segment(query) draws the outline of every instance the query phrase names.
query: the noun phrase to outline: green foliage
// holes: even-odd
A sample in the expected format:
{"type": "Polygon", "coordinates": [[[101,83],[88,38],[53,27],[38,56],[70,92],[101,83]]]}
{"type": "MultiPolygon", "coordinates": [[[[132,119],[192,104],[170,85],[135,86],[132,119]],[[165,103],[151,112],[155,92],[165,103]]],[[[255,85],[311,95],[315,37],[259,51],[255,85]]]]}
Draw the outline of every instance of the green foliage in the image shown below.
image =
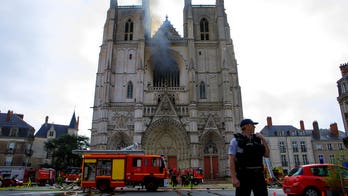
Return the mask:
{"type": "Polygon", "coordinates": [[[58,171],[64,171],[69,167],[80,167],[82,163],[82,159],[80,155],[72,154],[72,150],[80,149],[81,150],[87,149],[89,145],[89,138],[84,136],[79,136],[66,134],[58,138],[49,140],[45,143],[45,148],[47,151],[52,153],[52,167],[58,171]]]}
{"type": "Polygon", "coordinates": [[[345,182],[343,181],[345,169],[342,167],[341,167],[336,166],[329,170],[329,174],[324,180],[328,186],[330,190],[338,191],[342,191],[342,186],[343,184],[343,187],[345,182]]]}

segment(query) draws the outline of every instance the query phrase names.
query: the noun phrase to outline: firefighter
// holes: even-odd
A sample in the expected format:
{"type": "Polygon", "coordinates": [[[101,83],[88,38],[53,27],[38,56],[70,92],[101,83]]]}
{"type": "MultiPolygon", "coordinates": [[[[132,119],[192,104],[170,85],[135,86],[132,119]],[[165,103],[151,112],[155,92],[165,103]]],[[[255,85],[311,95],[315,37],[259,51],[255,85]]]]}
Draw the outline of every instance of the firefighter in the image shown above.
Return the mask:
{"type": "Polygon", "coordinates": [[[171,178],[172,187],[176,187],[178,183],[177,178],[177,172],[176,168],[172,168],[174,169],[170,169],[169,172],[170,180],[171,178]]]}
{"type": "Polygon", "coordinates": [[[267,196],[268,192],[264,174],[263,157],[269,157],[270,151],[265,138],[261,133],[254,133],[257,122],[254,122],[250,119],[243,119],[240,123],[242,133],[237,133],[230,143],[229,150],[230,162],[231,180],[234,187],[236,187],[236,196],[250,196],[252,190],[254,195],[255,196],[267,196]]]}
{"type": "Polygon", "coordinates": [[[57,180],[58,185],[61,186],[62,186],[62,184],[64,180],[62,176],[61,175],[60,173],[59,175],[56,180],[57,180]]]}

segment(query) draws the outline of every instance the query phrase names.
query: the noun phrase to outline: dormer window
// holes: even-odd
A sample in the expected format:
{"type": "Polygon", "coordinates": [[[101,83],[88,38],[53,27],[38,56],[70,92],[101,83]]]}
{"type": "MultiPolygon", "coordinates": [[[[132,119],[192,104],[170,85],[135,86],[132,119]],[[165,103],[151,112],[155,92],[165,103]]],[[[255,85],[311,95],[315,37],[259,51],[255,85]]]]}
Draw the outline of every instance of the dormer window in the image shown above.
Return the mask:
{"type": "Polygon", "coordinates": [[[49,130],[47,132],[47,138],[55,138],[56,134],[55,130],[53,126],[51,126],[49,130]]]}
{"type": "Polygon", "coordinates": [[[16,137],[18,134],[18,129],[16,128],[11,128],[10,131],[10,135],[8,136],[12,137],[16,137]]]}
{"type": "Polygon", "coordinates": [[[209,24],[207,19],[206,18],[202,18],[200,22],[200,30],[201,40],[209,40],[209,24]]]}
{"type": "Polygon", "coordinates": [[[133,40],[133,35],[134,27],[133,27],[134,25],[132,20],[130,19],[129,18],[125,24],[125,38],[126,42],[128,40],[133,40]]]}

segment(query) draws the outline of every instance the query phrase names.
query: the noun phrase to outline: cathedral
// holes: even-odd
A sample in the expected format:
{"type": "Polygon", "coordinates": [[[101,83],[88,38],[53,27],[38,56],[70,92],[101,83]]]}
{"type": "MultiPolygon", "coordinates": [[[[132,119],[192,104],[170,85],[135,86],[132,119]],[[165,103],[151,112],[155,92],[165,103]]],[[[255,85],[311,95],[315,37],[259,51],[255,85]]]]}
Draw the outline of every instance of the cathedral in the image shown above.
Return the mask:
{"type": "Polygon", "coordinates": [[[110,0],[110,6],[107,12],[96,77],[95,92],[91,133],[91,149],[121,149],[135,143],[149,154],[163,154],[166,158],[169,168],[181,168],[202,167],[206,179],[214,179],[230,175],[227,150],[234,133],[239,132],[239,123],[243,115],[241,93],[238,78],[237,64],[224,5],[224,0],[216,0],[215,5],[192,5],[191,0],[185,0],[183,11],[183,36],[180,35],[167,18],[162,23],[158,29],[152,29],[152,24],[150,0],[142,0],[141,5],[119,6],[117,0],[110,0]]]}

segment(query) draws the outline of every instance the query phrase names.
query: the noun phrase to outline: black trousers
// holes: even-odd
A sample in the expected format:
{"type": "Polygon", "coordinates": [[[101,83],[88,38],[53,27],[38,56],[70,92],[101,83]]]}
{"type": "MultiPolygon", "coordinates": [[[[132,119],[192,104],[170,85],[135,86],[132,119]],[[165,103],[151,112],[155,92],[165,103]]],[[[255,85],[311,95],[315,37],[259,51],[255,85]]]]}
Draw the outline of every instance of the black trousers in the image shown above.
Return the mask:
{"type": "Polygon", "coordinates": [[[268,196],[267,183],[266,183],[263,169],[241,169],[237,170],[237,177],[240,182],[240,186],[236,188],[236,196],[249,196],[251,195],[251,191],[253,191],[254,196],[268,196]]]}

